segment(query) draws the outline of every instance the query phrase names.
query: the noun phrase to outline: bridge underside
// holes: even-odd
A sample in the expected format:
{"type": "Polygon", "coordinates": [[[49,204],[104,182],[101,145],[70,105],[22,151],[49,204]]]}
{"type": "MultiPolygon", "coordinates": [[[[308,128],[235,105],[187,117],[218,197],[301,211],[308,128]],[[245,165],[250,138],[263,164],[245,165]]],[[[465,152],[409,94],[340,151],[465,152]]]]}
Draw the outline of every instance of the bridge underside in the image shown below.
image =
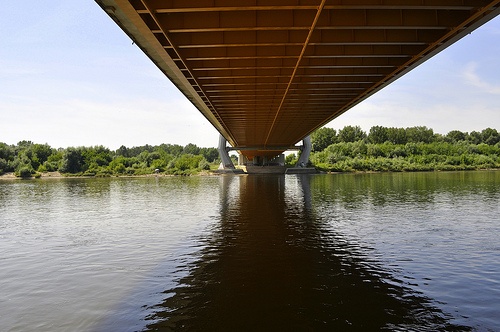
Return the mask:
{"type": "Polygon", "coordinates": [[[215,0],[184,1],[180,0],[95,0],[169,78],[230,143],[250,159],[256,156],[274,156],[300,141],[314,130],[322,126],[500,13],[500,0],[215,0]]]}

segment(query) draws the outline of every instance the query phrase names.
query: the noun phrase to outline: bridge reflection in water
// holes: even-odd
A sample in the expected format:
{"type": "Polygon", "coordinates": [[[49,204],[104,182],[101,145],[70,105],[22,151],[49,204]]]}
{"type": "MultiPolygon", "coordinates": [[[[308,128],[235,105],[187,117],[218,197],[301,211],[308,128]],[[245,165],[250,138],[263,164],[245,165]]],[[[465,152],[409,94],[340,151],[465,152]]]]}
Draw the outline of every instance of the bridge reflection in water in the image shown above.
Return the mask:
{"type": "Polygon", "coordinates": [[[185,257],[177,257],[177,271],[189,271],[179,278],[176,285],[165,290],[163,302],[149,308],[153,313],[146,318],[148,330],[230,331],[281,330],[307,331],[312,330],[376,330],[385,328],[392,330],[469,330],[465,327],[451,325],[449,317],[433,305],[432,300],[412,289],[369,254],[370,248],[364,248],[332,229],[325,218],[317,215],[312,207],[309,182],[313,176],[291,176],[262,176],[223,176],[220,194],[220,215],[208,237],[198,238],[200,250],[185,257]]]}

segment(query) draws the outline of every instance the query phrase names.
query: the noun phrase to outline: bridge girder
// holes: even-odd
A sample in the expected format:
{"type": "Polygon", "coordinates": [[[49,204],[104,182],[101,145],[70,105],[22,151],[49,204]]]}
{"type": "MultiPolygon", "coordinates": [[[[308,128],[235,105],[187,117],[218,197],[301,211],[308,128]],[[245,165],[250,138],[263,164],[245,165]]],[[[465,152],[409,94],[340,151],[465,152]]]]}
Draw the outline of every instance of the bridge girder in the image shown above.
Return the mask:
{"type": "Polygon", "coordinates": [[[251,159],[255,155],[277,155],[286,146],[292,146],[317,129],[422,63],[500,13],[500,0],[269,0],[204,0],[192,1],[170,0],[95,0],[231,144],[242,148],[240,152],[251,159]],[[255,146],[262,147],[259,151],[245,148],[255,146]]]}

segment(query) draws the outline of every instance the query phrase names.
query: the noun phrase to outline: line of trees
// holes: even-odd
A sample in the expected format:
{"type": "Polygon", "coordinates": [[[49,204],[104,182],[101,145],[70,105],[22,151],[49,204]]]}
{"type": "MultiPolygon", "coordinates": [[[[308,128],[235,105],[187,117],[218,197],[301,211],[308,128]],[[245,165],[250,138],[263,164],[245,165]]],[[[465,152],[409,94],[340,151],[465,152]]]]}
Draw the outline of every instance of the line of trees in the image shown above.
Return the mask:
{"type": "Polygon", "coordinates": [[[0,142],[0,175],[7,172],[13,172],[20,177],[30,177],[41,173],[57,171],[68,174],[88,176],[133,175],[151,174],[157,170],[166,174],[186,175],[209,169],[219,164],[219,156],[216,148],[200,148],[193,144],[189,144],[185,146],[166,144],[155,146],[147,145],[129,148],[122,146],[114,152],[104,146],[82,147],[69,147],[65,149],[55,149],[46,144],[37,144],[30,141],[22,141],[15,145],[9,145],[0,142]]]}
{"type": "Polygon", "coordinates": [[[469,133],[454,130],[445,135],[437,134],[431,129],[423,126],[404,128],[391,128],[379,126],[373,126],[367,134],[358,126],[347,126],[337,132],[335,129],[325,127],[317,130],[312,135],[313,152],[310,159],[315,166],[327,171],[410,171],[451,170],[462,170],[500,168],[500,134],[496,129],[488,128],[480,132],[474,131],[469,133]]]}
{"type": "MultiPolygon", "coordinates": [[[[474,131],[469,133],[455,130],[445,135],[438,134],[428,127],[391,128],[374,125],[367,134],[358,126],[347,126],[337,132],[335,129],[325,127],[317,130],[312,134],[312,153],[310,159],[313,165],[325,171],[418,171],[441,170],[464,170],[494,168],[500,168],[500,134],[496,129],[486,128],[480,132],[474,131]]],[[[186,175],[216,168],[220,162],[217,148],[201,148],[191,143],[185,146],[166,144],[155,146],[147,145],[129,148],[122,146],[114,152],[104,146],[82,147],[71,147],[64,149],[55,149],[46,144],[37,144],[30,141],[22,141],[15,145],[0,144],[0,175],[10,171],[21,177],[39,176],[41,173],[57,171],[67,174],[89,176],[134,175],[152,174],[156,170],[167,174],[186,175]]],[[[287,164],[295,163],[297,157],[293,154],[286,157],[287,164]]]]}

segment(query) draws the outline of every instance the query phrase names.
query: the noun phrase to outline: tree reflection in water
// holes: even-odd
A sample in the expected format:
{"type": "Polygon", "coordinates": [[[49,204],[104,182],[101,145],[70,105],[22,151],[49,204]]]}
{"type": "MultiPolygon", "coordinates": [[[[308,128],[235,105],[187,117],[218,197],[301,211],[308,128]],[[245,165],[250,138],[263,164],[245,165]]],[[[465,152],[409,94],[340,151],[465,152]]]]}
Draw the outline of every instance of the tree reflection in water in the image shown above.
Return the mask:
{"type": "MultiPolygon", "coordinates": [[[[370,249],[348,241],[342,234],[337,233],[327,224],[325,216],[316,215],[311,200],[308,176],[297,176],[296,188],[285,188],[285,176],[256,176],[221,176],[220,217],[207,237],[198,239],[200,249],[196,253],[177,258],[179,270],[183,270],[188,274],[177,281],[177,286],[164,290],[165,300],[152,308],[153,313],[146,318],[149,323],[146,330],[233,331],[278,330],[308,331],[329,330],[402,330],[424,331],[433,330],[462,331],[470,328],[449,324],[449,317],[432,305],[432,300],[416,292],[367,254],[370,249]]],[[[287,184],[294,183],[288,177],[287,184]]]]}

